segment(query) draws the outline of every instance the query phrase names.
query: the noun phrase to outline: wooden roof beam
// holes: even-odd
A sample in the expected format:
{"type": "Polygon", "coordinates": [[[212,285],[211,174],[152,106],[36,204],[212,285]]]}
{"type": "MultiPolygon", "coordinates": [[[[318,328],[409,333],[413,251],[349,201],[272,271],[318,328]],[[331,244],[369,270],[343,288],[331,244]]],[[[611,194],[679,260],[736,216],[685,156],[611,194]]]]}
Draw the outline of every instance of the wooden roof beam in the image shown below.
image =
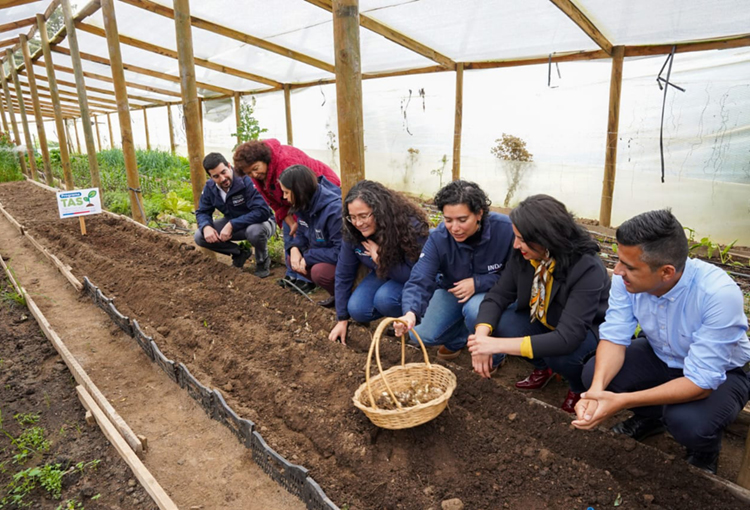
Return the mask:
{"type": "MultiPolygon", "coordinates": [[[[280,89],[283,85],[282,83],[272,79],[237,69],[196,57],[194,57],[195,64],[216,71],[226,74],[265,84],[280,89]]],[[[162,47],[121,34],[119,34],[119,40],[121,43],[168,57],[178,59],[177,51],[162,47]]],[[[106,37],[104,30],[100,27],[80,22],[75,26],[82,31],[102,37],[106,37]]]]}
{"type": "Polygon", "coordinates": [[[29,17],[31,18],[22,19],[0,25],[0,33],[9,31],[33,25],[37,22],[35,17],[29,17]]]}
{"type": "Polygon", "coordinates": [[[18,37],[7,39],[0,41],[0,48],[10,46],[14,46],[20,43],[20,40],[19,37],[18,37]]]}
{"type": "Polygon", "coordinates": [[[748,34],[739,34],[735,36],[711,40],[690,42],[673,45],[668,44],[647,46],[625,46],[625,57],[631,57],[668,54],[672,52],[672,47],[676,45],[676,53],[729,49],[744,47],[750,46],[750,33],[748,34]]]}
{"type": "MultiPolygon", "coordinates": [[[[77,104],[77,98],[68,97],[73,94],[66,94],[64,98],[61,93],[59,99],[61,103],[68,103],[77,104]]],[[[93,106],[99,108],[107,109],[111,109],[113,105],[104,104],[96,101],[89,97],[89,103],[93,106]]],[[[38,92],[38,96],[46,99],[53,100],[50,94],[38,92]]],[[[41,90],[49,91],[49,88],[37,86],[38,89],[41,90]]],[[[22,82],[22,88],[29,85],[22,82]]],[[[23,89],[24,94],[28,93],[23,89]]]]}
{"type": "Polygon", "coordinates": [[[609,55],[612,56],[612,49],[613,45],[576,5],[570,0],[549,0],[567,16],[603,50],[609,55]]]}
{"type": "Polygon", "coordinates": [[[30,3],[37,1],[38,0],[0,0],[0,9],[3,9],[22,5],[30,3]]]}
{"type": "MultiPolygon", "coordinates": [[[[335,73],[335,66],[327,63],[315,58],[287,48],[279,45],[221,25],[192,16],[191,17],[191,25],[195,27],[255,46],[263,49],[326,71],[331,73],[335,73]]],[[[149,0],[121,0],[122,2],[169,18],[174,20],[174,10],[156,3],[149,0]]]]}
{"type": "MultiPolygon", "coordinates": [[[[380,22],[361,13],[359,16],[360,26],[365,28],[384,37],[384,38],[435,62],[449,69],[454,70],[457,63],[450,58],[423,44],[391,28],[380,22]]],[[[306,0],[306,1],[327,11],[332,12],[332,0],[306,0]]]]}
{"type": "MultiPolygon", "coordinates": [[[[180,77],[125,63],[123,63],[123,69],[127,70],[134,73],[153,77],[167,81],[179,83],[180,77]]],[[[166,95],[177,97],[182,96],[179,92],[148,86],[138,84],[131,82],[125,82],[129,87],[138,88],[166,95]]],[[[211,90],[220,94],[234,94],[233,90],[202,82],[196,82],[198,86],[207,90],[211,90]]],[[[91,61],[103,65],[110,66],[110,61],[106,58],[91,54],[80,52],[81,59],[91,61]]],[[[69,55],[69,49],[59,46],[53,46],[52,51],[64,54],[69,55]]],[[[106,81],[113,82],[112,78],[108,77],[106,81]]]]}

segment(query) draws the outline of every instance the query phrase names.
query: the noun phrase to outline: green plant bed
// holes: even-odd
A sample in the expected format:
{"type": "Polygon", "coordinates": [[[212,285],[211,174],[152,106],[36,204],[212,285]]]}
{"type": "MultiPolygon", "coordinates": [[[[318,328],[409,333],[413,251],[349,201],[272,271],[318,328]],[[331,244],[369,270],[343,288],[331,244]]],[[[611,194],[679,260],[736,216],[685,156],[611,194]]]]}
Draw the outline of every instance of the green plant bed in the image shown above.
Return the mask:
{"type": "Polygon", "coordinates": [[[25,179],[21,171],[18,156],[18,154],[14,151],[15,147],[5,133],[0,136],[0,182],[16,181],[25,179]]]}

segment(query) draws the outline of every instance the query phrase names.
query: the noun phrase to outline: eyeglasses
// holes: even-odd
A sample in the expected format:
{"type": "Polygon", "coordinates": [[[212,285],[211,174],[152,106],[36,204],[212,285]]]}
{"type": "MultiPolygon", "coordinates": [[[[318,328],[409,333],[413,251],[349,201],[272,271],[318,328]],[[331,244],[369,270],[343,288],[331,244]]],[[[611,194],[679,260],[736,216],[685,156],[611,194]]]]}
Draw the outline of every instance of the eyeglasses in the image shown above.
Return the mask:
{"type": "Polygon", "coordinates": [[[349,222],[353,224],[358,223],[363,223],[370,219],[373,215],[372,211],[371,213],[362,214],[354,216],[345,216],[345,219],[349,222]]]}

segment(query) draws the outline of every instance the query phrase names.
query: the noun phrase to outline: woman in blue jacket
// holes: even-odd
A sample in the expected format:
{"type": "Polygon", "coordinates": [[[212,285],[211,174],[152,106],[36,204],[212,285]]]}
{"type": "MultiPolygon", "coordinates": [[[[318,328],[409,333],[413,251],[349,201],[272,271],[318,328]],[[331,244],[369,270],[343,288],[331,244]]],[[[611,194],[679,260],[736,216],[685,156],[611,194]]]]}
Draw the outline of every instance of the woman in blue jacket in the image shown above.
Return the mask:
{"type": "Polygon", "coordinates": [[[546,385],[555,372],[565,376],[570,388],[561,408],[572,414],[584,388],[581,376],[585,361],[596,351],[598,340],[598,327],[604,320],[608,304],[610,279],[598,253],[599,246],[584,229],[578,225],[562,203],[548,195],[535,195],[525,199],[510,214],[515,236],[514,244],[515,252],[497,283],[487,294],[479,309],[475,334],[470,337],[469,345],[475,370],[485,377],[489,377],[490,361],[494,354],[494,364],[506,354],[525,356],[535,366],[531,375],[515,384],[520,389],[539,389],[546,385]]]}
{"type": "Polygon", "coordinates": [[[342,343],[346,343],[347,324],[350,317],[357,322],[368,322],[384,316],[399,316],[401,312],[401,297],[404,284],[408,279],[412,268],[418,258],[429,231],[429,223],[425,212],[416,204],[401,194],[391,190],[374,181],[364,180],[357,183],[348,193],[344,202],[344,239],[336,267],[335,292],[337,323],[329,334],[329,340],[341,339],[342,343]],[[369,270],[368,275],[352,290],[360,264],[369,270]]]}
{"type": "Polygon", "coordinates": [[[497,281],[509,257],[514,239],[510,219],[505,215],[489,211],[490,200],[479,186],[472,182],[458,180],[448,184],[436,194],[434,203],[443,212],[444,220],[430,235],[403,291],[401,320],[407,325],[396,323],[395,328],[397,336],[413,327],[426,345],[439,345],[438,359],[455,359],[466,344],[469,333],[474,331],[476,316],[484,295],[497,281]]]}
{"type": "Polygon", "coordinates": [[[342,240],[341,189],[322,176],[318,177],[305,165],[293,165],[284,170],[279,179],[284,198],[291,204],[290,212],[298,216],[298,228],[288,250],[289,263],[294,271],[305,276],[309,276],[312,281],[324,289],[330,294],[329,298],[319,302],[321,306],[332,307],[334,303],[335,268],[342,240]]]}

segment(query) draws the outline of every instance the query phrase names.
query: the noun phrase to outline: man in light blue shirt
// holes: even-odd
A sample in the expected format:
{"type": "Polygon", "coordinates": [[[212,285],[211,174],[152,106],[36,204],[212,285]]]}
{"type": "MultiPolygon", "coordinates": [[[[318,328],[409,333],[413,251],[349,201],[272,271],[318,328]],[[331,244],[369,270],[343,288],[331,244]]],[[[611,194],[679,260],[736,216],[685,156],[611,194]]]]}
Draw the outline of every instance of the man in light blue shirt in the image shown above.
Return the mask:
{"type": "Polygon", "coordinates": [[[750,398],[750,378],[742,369],[750,359],[750,342],[747,336],[748,322],[743,310],[742,292],[726,273],[717,267],[702,261],[688,258],[688,247],[683,228],[668,209],[641,214],[622,224],[617,231],[619,261],[615,268],[605,322],[600,327],[600,341],[596,354],[584,367],[583,380],[589,388],[576,407],[577,418],[572,424],[578,428],[590,430],[621,409],[632,409],[634,416],[612,427],[614,431],[638,440],[668,430],[676,440],[687,448],[687,461],[700,468],[716,473],[723,429],[734,420],[750,398]],[[641,325],[641,335],[631,340],[637,325],[641,325]]]}

